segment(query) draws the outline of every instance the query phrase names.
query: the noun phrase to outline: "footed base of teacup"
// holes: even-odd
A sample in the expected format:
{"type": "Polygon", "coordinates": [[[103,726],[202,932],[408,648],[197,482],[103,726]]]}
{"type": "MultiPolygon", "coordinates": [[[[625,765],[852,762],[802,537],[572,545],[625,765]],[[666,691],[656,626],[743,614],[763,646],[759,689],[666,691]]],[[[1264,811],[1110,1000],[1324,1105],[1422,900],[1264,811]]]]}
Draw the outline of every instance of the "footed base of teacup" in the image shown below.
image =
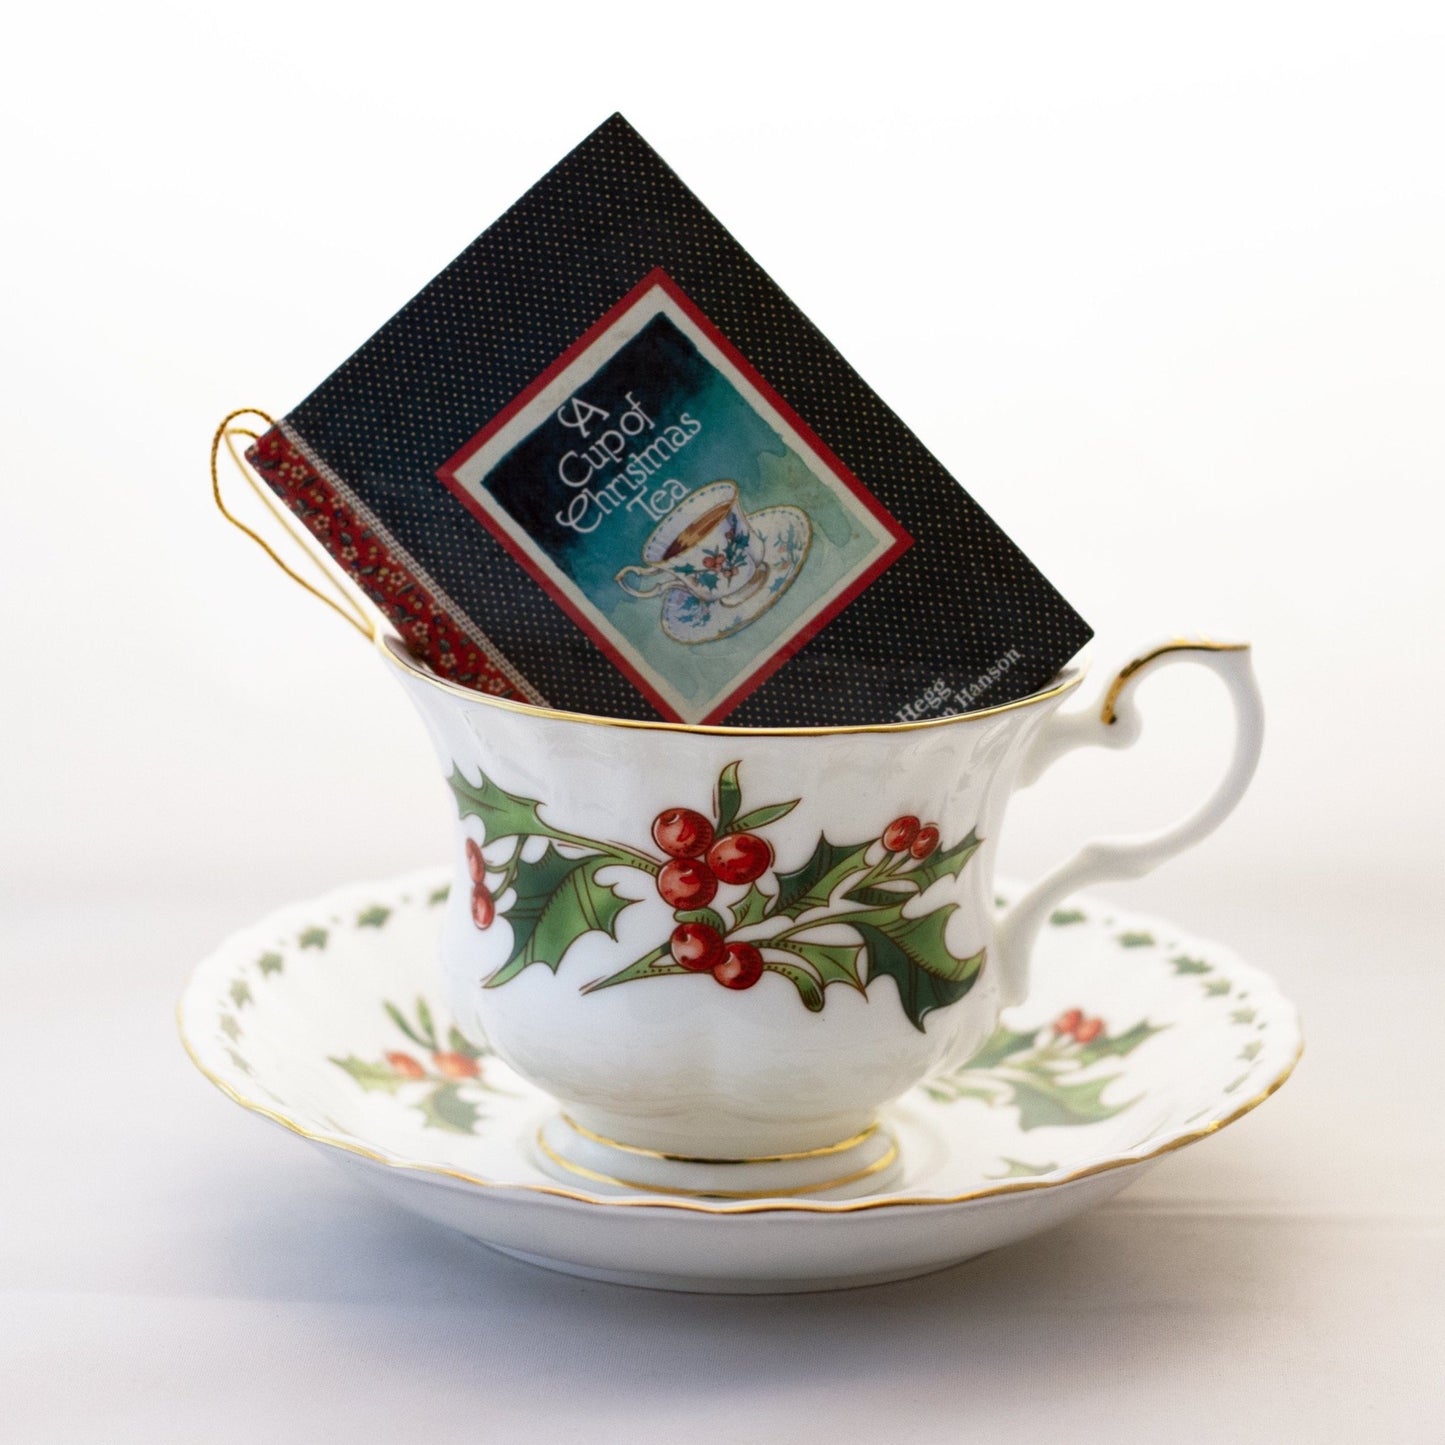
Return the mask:
{"type": "Polygon", "coordinates": [[[667,1154],[605,1138],[561,1113],[551,1116],[538,1130],[534,1149],[537,1165],[553,1179],[594,1192],[619,1195],[642,1192],[735,1201],[800,1197],[831,1201],[855,1198],[893,1187],[902,1172],[896,1140],[877,1122],[848,1138],[798,1153],[739,1159],[704,1159],[667,1154]]]}

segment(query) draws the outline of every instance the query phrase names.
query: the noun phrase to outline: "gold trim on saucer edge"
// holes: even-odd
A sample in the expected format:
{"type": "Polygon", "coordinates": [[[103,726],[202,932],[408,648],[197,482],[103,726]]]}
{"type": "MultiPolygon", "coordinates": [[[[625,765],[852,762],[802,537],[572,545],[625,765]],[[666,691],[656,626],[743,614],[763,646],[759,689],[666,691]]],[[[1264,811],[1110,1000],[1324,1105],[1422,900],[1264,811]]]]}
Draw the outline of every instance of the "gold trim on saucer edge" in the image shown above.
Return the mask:
{"type": "Polygon", "coordinates": [[[1304,1051],[1303,1039],[1288,1063],[1264,1089],[1223,1118],[1170,1139],[1148,1153],[1134,1157],[1117,1157],[1075,1171],[1059,1179],[1021,1179],[954,1196],[922,1196],[898,1195],[848,1201],[828,1202],[786,1199],[711,1205],[661,1194],[622,1199],[604,1198],[555,1185],[501,1182],[438,1166],[395,1159],[365,1146],[314,1132],[279,1112],[247,1098],[203,1064],[184,1030],[183,1001],[176,1008],[178,1034],[189,1059],[203,1076],[234,1103],[314,1143],[353,1154],[392,1169],[445,1178],[476,1187],[550,1196],[599,1208],[633,1208],[666,1209],[717,1215],[802,1212],[826,1214],[856,1213],[874,1209],[956,1205],[1004,1195],[1065,1186],[1088,1177],[1152,1161],[1215,1134],[1246,1116],[1281,1088],[1295,1070],[1304,1051]]]}

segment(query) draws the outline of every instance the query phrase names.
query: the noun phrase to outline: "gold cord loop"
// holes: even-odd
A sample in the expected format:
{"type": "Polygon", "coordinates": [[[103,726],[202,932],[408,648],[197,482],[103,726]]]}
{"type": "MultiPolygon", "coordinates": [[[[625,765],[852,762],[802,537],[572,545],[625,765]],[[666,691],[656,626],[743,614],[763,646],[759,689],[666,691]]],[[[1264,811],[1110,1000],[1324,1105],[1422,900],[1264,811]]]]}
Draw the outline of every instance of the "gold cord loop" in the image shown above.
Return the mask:
{"type": "Polygon", "coordinates": [[[237,437],[255,441],[260,434],[243,426],[233,425],[239,418],[250,416],[260,418],[268,429],[276,424],[269,415],[255,408],[239,408],[228,414],[217,427],[211,444],[210,465],[213,496],[216,506],[224,518],[258,545],[277,566],[296,583],[334,611],[370,641],[376,642],[379,632],[377,624],[332,572],[314,549],[316,544],[291,514],[256,477],[237,447],[237,437]],[[229,510],[222,496],[218,465],[220,448],[224,444],[239,472],[251,489],[300,548],[309,563],[335,592],[334,597],[301,575],[257,532],[229,510]]]}

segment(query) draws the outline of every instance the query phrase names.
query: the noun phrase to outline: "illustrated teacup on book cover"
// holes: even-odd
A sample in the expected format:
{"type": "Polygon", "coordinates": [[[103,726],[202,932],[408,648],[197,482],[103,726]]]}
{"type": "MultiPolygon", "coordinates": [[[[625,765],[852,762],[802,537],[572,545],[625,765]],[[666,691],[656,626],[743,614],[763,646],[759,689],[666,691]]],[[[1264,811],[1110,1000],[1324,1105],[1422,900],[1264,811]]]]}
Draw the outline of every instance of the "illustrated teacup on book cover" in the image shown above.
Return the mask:
{"type": "Polygon", "coordinates": [[[443,677],[484,692],[558,708],[620,717],[751,726],[858,725],[957,713],[1018,698],[1046,684],[1090,636],[1088,626],[627,123],[613,115],[252,448],[247,457],[422,659],[443,677]]]}

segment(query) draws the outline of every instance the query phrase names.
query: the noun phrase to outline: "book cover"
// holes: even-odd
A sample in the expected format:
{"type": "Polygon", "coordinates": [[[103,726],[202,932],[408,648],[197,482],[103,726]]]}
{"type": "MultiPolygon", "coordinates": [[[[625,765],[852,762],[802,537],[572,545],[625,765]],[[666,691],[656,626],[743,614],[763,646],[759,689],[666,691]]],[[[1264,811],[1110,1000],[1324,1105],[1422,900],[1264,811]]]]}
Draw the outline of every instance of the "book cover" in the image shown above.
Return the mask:
{"type": "Polygon", "coordinates": [[[613,115],[247,453],[252,463],[431,668],[458,683],[537,704],[622,717],[759,726],[872,724],[963,711],[1020,697],[1048,682],[1091,634],[1081,619],[620,115],[613,115]]]}

